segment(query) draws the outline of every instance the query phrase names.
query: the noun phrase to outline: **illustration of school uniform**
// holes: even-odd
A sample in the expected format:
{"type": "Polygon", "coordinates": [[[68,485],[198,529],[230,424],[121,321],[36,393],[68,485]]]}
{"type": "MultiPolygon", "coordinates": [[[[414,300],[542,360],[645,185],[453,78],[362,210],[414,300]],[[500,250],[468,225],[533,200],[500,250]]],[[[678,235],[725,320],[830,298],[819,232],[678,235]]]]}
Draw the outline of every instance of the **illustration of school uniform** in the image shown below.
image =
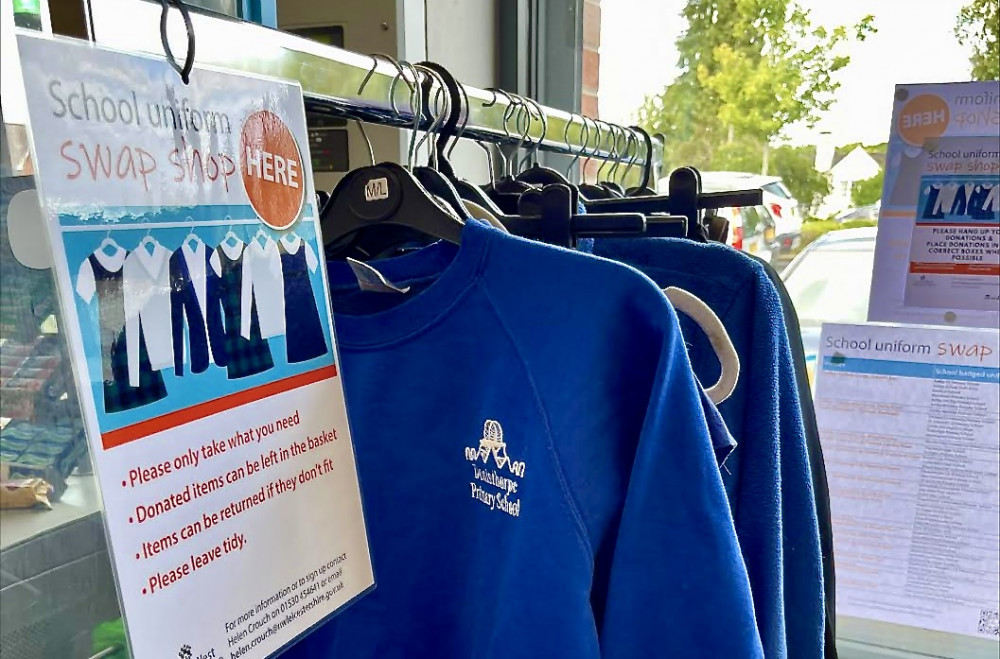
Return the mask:
{"type": "Polygon", "coordinates": [[[943,213],[938,210],[938,198],[940,194],[941,188],[940,184],[933,184],[926,187],[924,191],[926,195],[926,199],[922,215],[923,219],[935,219],[943,217],[943,213]]]}
{"type": "Polygon", "coordinates": [[[138,247],[126,256],[123,267],[123,283],[129,383],[132,387],[140,387],[141,360],[140,355],[140,335],[144,337],[150,367],[156,372],[174,366],[173,344],[171,333],[171,291],[169,265],[170,251],[150,236],[140,242],[138,247]]]}
{"type": "Polygon", "coordinates": [[[995,212],[1000,212],[1000,185],[995,184],[991,186],[983,186],[988,188],[988,193],[981,206],[984,213],[988,216],[992,215],[995,212]]]}
{"type": "Polygon", "coordinates": [[[261,337],[267,339],[285,334],[285,302],[281,271],[282,261],[276,242],[261,231],[243,249],[243,261],[241,299],[241,335],[245,338],[250,338],[251,306],[256,307],[261,337]]]}
{"type": "Polygon", "coordinates": [[[175,375],[184,375],[184,363],[188,361],[192,373],[203,373],[210,364],[225,365],[225,334],[219,300],[220,278],[211,258],[212,251],[192,234],[170,258],[172,333],[175,375]],[[187,327],[187,344],[184,331],[185,323],[187,327]]]}
{"type": "Polygon", "coordinates": [[[243,316],[242,305],[244,243],[233,236],[228,236],[213,253],[211,266],[220,273],[220,294],[218,299],[224,323],[224,349],[228,379],[236,379],[250,376],[272,369],[273,362],[268,341],[261,336],[256,305],[251,304],[247,314],[249,325],[249,337],[242,336],[241,329],[243,316]]]}
{"type": "MultiPolygon", "coordinates": [[[[100,339],[100,356],[103,385],[104,411],[109,414],[139,407],[163,399],[167,394],[161,373],[152,369],[145,343],[145,336],[141,326],[135,339],[137,346],[138,386],[131,386],[129,380],[129,359],[126,336],[125,300],[123,274],[127,251],[119,246],[116,252],[109,256],[102,247],[87,257],[80,266],[76,282],[76,291],[85,302],[90,303],[96,293],[98,300],[98,327],[100,339]]],[[[114,244],[109,239],[106,243],[114,244]]]]}
{"type": "Polygon", "coordinates": [[[988,194],[988,190],[983,184],[976,184],[968,200],[967,214],[972,217],[978,219],[983,219],[988,216],[983,211],[983,204],[988,194]]]}
{"type": "Polygon", "coordinates": [[[328,352],[315,296],[313,292],[310,274],[316,271],[319,264],[315,253],[310,244],[297,235],[292,238],[286,235],[278,242],[283,276],[287,356],[288,363],[298,363],[321,356],[328,352]]]}
{"type": "Polygon", "coordinates": [[[940,217],[951,212],[954,206],[956,197],[960,186],[955,183],[949,183],[942,186],[939,191],[934,210],[933,212],[935,216],[940,217]],[[942,216],[937,214],[942,212],[942,216]]]}
{"type": "Polygon", "coordinates": [[[955,197],[950,209],[950,214],[954,216],[959,216],[967,214],[968,199],[972,192],[974,186],[970,183],[956,186],[955,197]]]}

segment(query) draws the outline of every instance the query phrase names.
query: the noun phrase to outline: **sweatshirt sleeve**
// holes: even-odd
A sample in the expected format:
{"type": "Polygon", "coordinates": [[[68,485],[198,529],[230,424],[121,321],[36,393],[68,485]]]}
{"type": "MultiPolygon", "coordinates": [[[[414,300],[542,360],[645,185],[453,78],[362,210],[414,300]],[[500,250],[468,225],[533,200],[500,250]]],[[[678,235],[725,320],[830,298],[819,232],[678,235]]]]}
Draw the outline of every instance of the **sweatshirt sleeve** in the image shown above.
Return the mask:
{"type": "Polygon", "coordinates": [[[616,534],[600,633],[603,658],[685,657],[763,657],[746,570],[740,551],[721,479],[699,386],[692,371],[675,316],[665,309],[671,323],[665,334],[628,483],[621,519],[616,534]]]}
{"type": "Polygon", "coordinates": [[[749,282],[741,294],[752,300],[753,312],[746,317],[745,335],[750,337],[741,364],[740,381],[737,386],[743,394],[719,405],[720,412],[728,419],[736,437],[737,447],[732,460],[724,466],[730,469],[727,484],[734,489],[732,503],[736,529],[749,576],[760,637],[768,659],[788,658],[785,623],[783,546],[781,443],[782,431],[778,371],[780,353],[776,330],[777,324],[783,322],[776,292],[754,279],[749,282]]]}
{"type": "Polygon", "coordinates": [[[823,657],[825,641],[825,600],[822,552],[813,480],[793,363],[787,336],[782,324],[778,333],[779,360],[778,365],[781,444],[781,459],[784,580],[784,609],[792,614],[785,616],[788,657],[823,657]]]}

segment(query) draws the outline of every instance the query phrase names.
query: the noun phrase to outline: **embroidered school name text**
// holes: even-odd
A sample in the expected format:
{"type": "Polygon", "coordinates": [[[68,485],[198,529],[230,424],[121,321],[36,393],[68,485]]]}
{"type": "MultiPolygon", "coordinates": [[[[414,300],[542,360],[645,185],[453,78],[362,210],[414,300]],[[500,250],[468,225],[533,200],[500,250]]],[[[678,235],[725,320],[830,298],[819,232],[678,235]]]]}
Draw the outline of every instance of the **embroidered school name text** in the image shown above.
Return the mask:
{"type": "Polygon", "coordinates": [[[520,483],[517,479],[523,479],[526,467],[524,462],[512,460],[507,453],[507,446],[504,440],[502,427],[496,420],[487,420],[484,425],[483,436],[480,440],[478,447],[465,447],[465,459],[472,463],[474,480],[470,481],[471,497],[493,510],[498,510],[517,518],[520,513],[520,498],[514,497],[517,493],[520,483]],[[492,460],[497,469],[486,468],[486,464],[492,460]],[[502,470],[506,469],[512,477],[503,475],[496,469],[502,470]]]}

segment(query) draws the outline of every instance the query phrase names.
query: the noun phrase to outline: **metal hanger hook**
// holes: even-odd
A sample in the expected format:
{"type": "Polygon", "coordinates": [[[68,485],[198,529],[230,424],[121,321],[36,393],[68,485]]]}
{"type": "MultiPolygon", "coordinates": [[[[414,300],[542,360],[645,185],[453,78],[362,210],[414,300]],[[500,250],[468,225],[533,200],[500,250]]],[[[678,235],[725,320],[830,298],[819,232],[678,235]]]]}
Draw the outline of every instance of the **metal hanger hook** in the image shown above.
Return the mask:
{"type": "Polygon", "coordinates": [[[581,120],[583,137],[583,144],[579,150],[577,150],[573,158],[566,169],[566,177],[570,178],[572,169],[579,160],[581,154],[585,152],[589,142],[590,132],[589,125],[583,115],[576,115],[571,112],[571,119],[566,125],[564,132],[564,136],[567,146],[570,146],[568,135],[569,128],[573,121],[573,116],[579,116],[581,120]]]}
{"type": "Polygon", "coordinates": [[[190,84],[190,74],[193,68],[195,56],[195,35],[189,10],[181,0],[160,0],[161,7],[160,30],[161,43],[167,60],[171,67],[177,71],[184,85],[190,84]],[[171,5],[175,6],[179,11],[184,22],[187,39],[187,49],[183,65],[178,64],[170,46],[167,33],[167,26],[169,9],[171,5]]]}
{"type": "Polygon", "coordinates": [[[628,155],[628,135],[625,134],[625,129],[616,124],[612,124],[614,128],[613,134],[615,142],[615,155],[616,159],[614,163],[611,167],[611,171],[608,172],[608,180],[613,182],[618,173],[618,169],[622,162],[621,158],[628,155]],[[625,151],[618,151],[618,140],[619,136],[625,140],[625,151]]]}
{"type": "MultiPolygon", "coordinates": [[[[408,80],[407,83],[411,91],[410,105],[413,110],[413,123],[411,127],[411,133],[408,145],[407,164],[408,169],[412,171],[416,164],[416,154],[417,138],[423,114],[422,96],[419,86],[419,74],[414,66],[408,62],[401,60],[400,65],[412,73],[414,80],[414,84],[410,86],[408,80]]],[[[390,84],[390,94],[396,79],[395,77],[391,86],[390,84]]]]}
{"type": "Polygon", "coordinates": [[[517,154],[527,140],[530,131],[532,115],[527,109],[527,105],[522,96],[515,94],[510,94],[514,103],[516,103],[516,109],[517,115],[515,121],[515,129],[518,129],[521,124],[522,116],[527,118],[523,132],[519,132],[517,144],[508,157],[509,159],[509,168],[513,176],[518,166],[518,161],[517,154]]]}
{"type": "MultiPolygon", "coordinates": [[[[497,102],[497,95],[501,94],[507,99],[508,103],[504,110],[502,121],[503,128],[506,140],[510,140],[512,137],[507,125],[507,122],[514,108],[514,102],[510,94],[503,90],[495,87],[489,87],[484,90],[491,92],[492,98],[490,102],[484,102],[482,107],[493,107],[497,102]]],[[[501,154],[501,161],[504,167],[503,176],[505,177],[509,176],[508,163],[508,159],[501,154]]]]}
{"type": "Polygon", "coordinates": [[[537,141],[533,142],[521,164],[522,170],[532,160],[536,160],[536,155],[547,135],[548,125],[547,116],[539,103],[532,99],[528,98],[523,99],[537,110],[542,126],[542,132],[537,141]]]}
{"type": "MultiPolygon", "coordinates": [[[[422,138],[417,142],[416,150],[419,150],[424,145],[431,135],[435,135],[449,115],[451,110],[450,98],[444,93],[446,86],[443,77],[434,70],[419,64],[413,67],[429,77],[434,81],[438,81],[439,85],[436,90],[433,104],[438,105],[440,99],[444,98],[444,106],[442,111],[434,119],[422,138]]],[[[436,149],[432,149],[430,158],[431,166],[436,169],[438,168],[437,156],[436,149]]],[[[433,109],[428,106],[428,110],[433,116],[433,109]]],[[[431,103],[431,96],[428,92],[428,102],[431,103]]],[[[431,87],[433,90],[434,86],[432,83],[431,87]]]]}
{"type": "Polygon", "coordinates": [[[379,59],[384,60],[391,65],[397,70],[397,75],[390,84],[389,95],[389,99],[390,107],[398,119],[402,116],[395,103],[394,91],[396,83],[398,79],[403,79],[410,91],[412,98],[413,90],[413,85],[406,79],[404,70],[400,65],[398,61],[390,56],[382,53],[373,53],[369,55],[373,60],[372,67],[366,74],[359,86],[357,94],[361,95],[369,81],[377,70],[379,59]]]}
{"type": "Polygon", "coordinates": [[[594,155],[599,152],[602,142],[602,133],[599,121],[595,119],[588,119],[593,122],[597,133],[594,150],[586,156],[587,158],[583,166],[582,177],[584,182],[586,182],[586,177],[587,169],[594,155]]]}
{"type": "MultiPolygon", "coordinates": [[[[611,149],[611,156],[608,158],[602,158],[602,162],[597,172],[597,179],[600,183],[602,172],[610,160],[617,157],[617,150],[616,135],[614,132],[614,126],[608,122],[603,122],[607,128],[607,129],[612,138],[611,149]]],[[[598,142],[598,147],[600,147],[602,143],[598,142]]]]}
{"type": "MultiPolygon", "coordinates": [[[[464,101],[464,106],[460,105],[460,109],[463,119],[461,127],[457,130],[453,140],[449,146],[446,154],[449,159],[465,131],[470,119],[470,104],[469,97],[464,85],[458,83],[458,88],[464,101]]],[[[490,161],[490,168],[492,173],[492,158],[490,161]]]]}
{"type": "MultiPolygon", "coordinates": [[[[627,182],[628,176],[632,169],[634,167],[639,156],[639,139],[634,130],[628,129],[628,137],[634,146],[633,155],[625,169],[622,179],[622,186],[625,187],[625,183],[627,182]]],[[[625,147],[628,148],[628,141],[625,147]]]]}
{"type": "Polygon", "coordinates": [[[474,143],[481,147],[486,152],[488,164],[488,169],[491,187],[495,188],[496,184],[493,156],[486,144],[478,140],[474,140],[474,143]]]}

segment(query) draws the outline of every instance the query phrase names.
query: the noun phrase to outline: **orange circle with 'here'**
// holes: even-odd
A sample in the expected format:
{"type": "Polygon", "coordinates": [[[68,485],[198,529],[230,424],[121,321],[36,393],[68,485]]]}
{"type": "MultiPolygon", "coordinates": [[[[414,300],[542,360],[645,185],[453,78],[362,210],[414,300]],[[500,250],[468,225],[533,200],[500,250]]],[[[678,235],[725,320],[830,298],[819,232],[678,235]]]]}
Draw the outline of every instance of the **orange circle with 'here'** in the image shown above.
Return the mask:
{"type": "Polygon", "coordinates": [[[243,183],[252,207],[264,223],[274,229],[285,229],[292,225],[298,217],[304,200],[305,184],[301,156],[293,135],[281,118],[271,111],[261,110],[250,115],[244,123],[241,136],[241,172],[243,183]]]}
{"type": "Polygon", "coordinates": [[[939,137],[943,135],[949,124],[950,118],[950,112],[948,104],[939,96],[932,94],[923,94],[910,99],[903,107],[897,119],[897,130],[900,136],[907,142],[915,146],[923,146],[926,139],[939,137]]]}

